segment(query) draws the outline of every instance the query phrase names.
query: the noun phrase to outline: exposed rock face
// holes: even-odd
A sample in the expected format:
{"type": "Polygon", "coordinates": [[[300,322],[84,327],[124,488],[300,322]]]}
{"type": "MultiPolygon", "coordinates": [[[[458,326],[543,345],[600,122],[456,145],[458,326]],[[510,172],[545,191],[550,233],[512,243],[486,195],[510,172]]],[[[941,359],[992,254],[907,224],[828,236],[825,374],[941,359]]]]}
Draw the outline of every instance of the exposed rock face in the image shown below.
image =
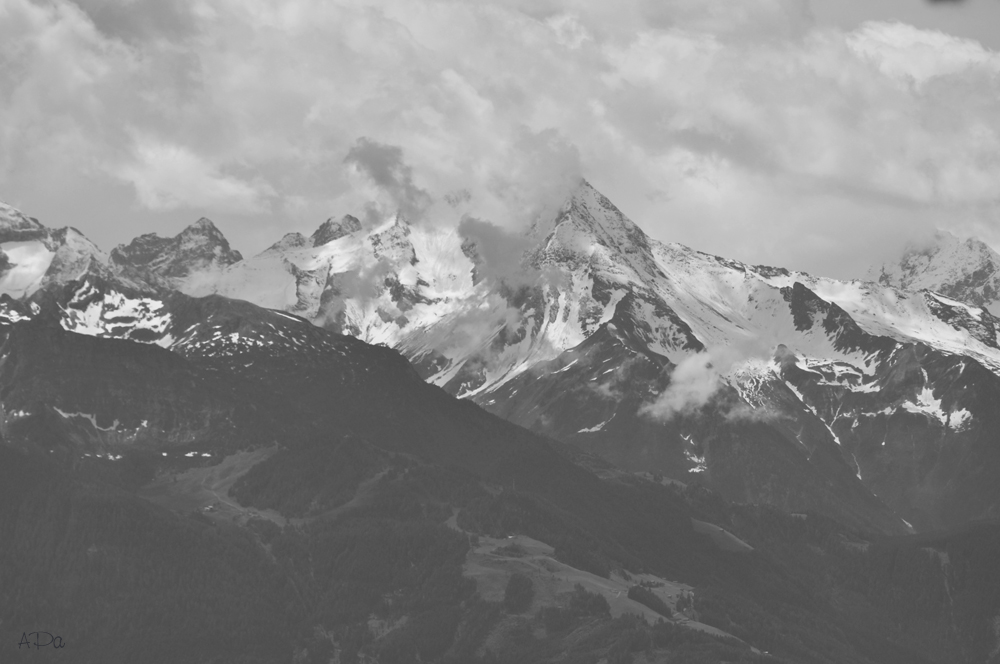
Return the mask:
{"type": "Polygon", "coordinates": [[[121,245],[111,252],[110,261],[116,271],[130,275],[135,275],[152,283],[188,290],[202,289],[211,292],[211,286],[205,284],[205,275],[212,275],[241,260],[241,254],[231,248],[227,240],[218,228],[208,218],[202,218],[172,238],[163,238],[154,233],[140,236],[127,245],[121,245]]]}
{"type": "Polygon", "coordinates": [[[309,240],[299,233],[288,233],[280,240],[267,249],[264,253],[280,253],[311,246],[309,240]]]}
{"type": "Polygon", "coordinates": [[[55,252],[46,275],[47,280],[56,283],[63,283],[80,279],[88,275],[100,275],[106,277],[110,274],[107,255],[75,228],[68,227],[51,232],[50,240],[55,252]]]}
{"type": "Polygon", "coordinates": [[[368,238],[375,260],[386,261],[395,264],[399,264],[407,262],[412,263],[416,262],[415,250],[410,240],[411,230],[410,226],[401,215],[397,215],[392,225],[387,229],[376,234],[372,234],[368,238]]]}
{"type": "Polygon", "coordinates": [[[319,247],[340,238],[360,231],[362,227],[361,223],[356,217],[349,215],[345,215],[339,222],[334,220],[332,217],[322,224],[312,235],[310,239],[313,247],[319,247]]]}

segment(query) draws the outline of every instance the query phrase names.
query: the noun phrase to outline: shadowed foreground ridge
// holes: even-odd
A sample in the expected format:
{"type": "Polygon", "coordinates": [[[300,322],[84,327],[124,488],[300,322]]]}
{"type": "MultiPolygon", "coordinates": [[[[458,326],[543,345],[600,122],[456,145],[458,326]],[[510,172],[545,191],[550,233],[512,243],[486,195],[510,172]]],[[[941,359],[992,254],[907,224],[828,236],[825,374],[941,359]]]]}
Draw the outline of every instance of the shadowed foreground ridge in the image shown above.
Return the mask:
{"type": "MultiPolygon", "coordinates": [[[[175,295],[153,313],[179,320],[172,351],[122,338],[96,338],[71,332],[45,312],[4,325],[0,382],[5,410],[0,486],[0,568],[0,639],[12,657],[21,631],[47,630],[67,640],[66,649],[32,654],[53,661],[236,662],[417,661],[474,662],[616,661],[981,662],[993,646],[988,625],[998,609],[997,586],[984,556],[996,547],[997,529],[991,524],[935,539],[883,538],[815,514],[788,515],[769,507],[735,506],[695,483],[683,488],[628,473],[512,424],[424,382],[397,352],[316,328],[304,320],[219,297],[196,299],[175,295]],[[514,571],[531,583],[531,600],[504,600],[514,571]],[[691,521],[723,528],[733,540],[698,533],[691,521]]],[[[52,297],[74,298],[80,284],[52,297]]]]}

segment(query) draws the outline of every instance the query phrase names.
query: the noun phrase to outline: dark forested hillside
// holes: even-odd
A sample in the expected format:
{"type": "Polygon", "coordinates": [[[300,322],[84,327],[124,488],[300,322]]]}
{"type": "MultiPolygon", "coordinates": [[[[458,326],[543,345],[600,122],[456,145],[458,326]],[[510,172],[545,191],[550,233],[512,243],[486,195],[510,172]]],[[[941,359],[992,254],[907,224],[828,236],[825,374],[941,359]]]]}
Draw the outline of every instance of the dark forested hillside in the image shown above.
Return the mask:
{"type": "MultiPolygon", "coordinates": [[[[309,327],[301,349],[252,344],[222,353],[171,353],[124,340],[84,338],[39,319],[6,326],[0,374],[4,403],[12,406],[0,452],[0,648],[4,660],[28,657],[21,633],[45,632],[62,637],[65,648],[30,649],[33,661],[106,662],[637,662],[940,663],[985,661],[996,645],[992,628],[1000,583],[988,562],[997,536],[989,528],[925,539],[876,537],[817,514],[788,515],[773,508],[731,505],[705,487],[662,484],[587,459],[422,382],[406,361],[393,351],[309,327]],[[60,365],[82,375],[61,380],[60,365]],[[127,433],[145,421],[143,436],[127,433]]],[[[213,309],[214,323],[248,333],[275,320],[265,311],[215,298],[197,304],[213,309]]]]}

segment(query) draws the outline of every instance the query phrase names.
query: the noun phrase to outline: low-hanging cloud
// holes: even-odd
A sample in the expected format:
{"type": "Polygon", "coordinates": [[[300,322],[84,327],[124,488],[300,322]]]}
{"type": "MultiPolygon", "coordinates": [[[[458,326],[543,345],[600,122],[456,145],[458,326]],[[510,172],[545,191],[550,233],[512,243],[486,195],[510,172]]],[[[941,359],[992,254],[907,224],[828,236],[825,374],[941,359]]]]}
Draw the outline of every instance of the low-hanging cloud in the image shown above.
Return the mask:
{"type": "MultiPolygon", "coordinates": [[[[335,295],[322,303],[318,316],[318,324],[323,327],[336,327],[339,323],[339,317],[344,311],[348,301],[353,301],[357,306],[366,307],[383,293],[386,287],[385,278],[395,274],[393,265],[387,260],[382,259],[355,269],[339,273],[333,276],[332,291],[335,295]]],[[[403,312],[386,312],[398,316],[403,312]]],[[[390,301],[386,301],[381,304],[392,306],[390,301]]]]}
{"type": "Polygon", "coordinates": [[[239,213],[253,213],[267,209],[266,199],[274,192],[266,183],[251,183],[219,171],[215,166],[204,161],[195,151],[180,146],[143,138],[136,141],[136,160],[122,167],[117,173],[120,178],[134,186],[138,202],[150,210],[189,209],[193,207],[239,213]]]}
{"type": "Polygon", "coordinates": [[[422,329],[403,343],[411,350],[430,350],[450,359],[460,358],[464,363],[464,370],[492,371],[503,362],[505,356],[517,353],[504,345],[494,344],[495,339],[506,331],[513,331],[524,324],[521,312],[496,295],[489,295],[480,305],[459,310],[432,327],[422,329]]]}
{"type": "MultiPolygon", "coordinates": [[[[726,383],[726,379],[736,366],[749,360],[770,360],[774,351],[758,338],[748,338],[726,346],[714,346],[684,358],[671,371],[669,384],[665,390],[653,400],[642,405],[639,410],[640,415],[658,421],[668,421],[676,417],[694,413],[709,404],[726,383]]],[[[751,414],[751,409],[738,408],[727,411],[726,416],[732,418],[768,418],[765,411],[751,414]]]]}
{"type": "Polygon", "coordinates": [[[497,282],[502,281],[512,285],[535,283],[539,272],[525,263],[525,253],[534,246],[532,238],[525,233],[506,229],[490,222],[467,216],[458,224],[458,232],[466,240],[470,242],[476,258],[476,272],[479,277],[497,282]]]}
{"type": "Polygon", "coordinates": [[[489,191],[505,204],[497,213],[507,226],[526,226],[539,219],[553,214],[579,184],[584,172],[579,151],[559,130],[552,127],[535,133],[523,126],[518,126],[513,133],[510,152],[503,164],[491,176],[488,183],[489,191]]]}
{"type": "Polygon", "coordinates": [[[409,221],[419,221],[433,201],[427,191],[417,186],[414,181],[412,168],[404,162],[402,149],[398,146],[384,144],[366,137],[360,137],[349,150],[344,160],[369,178],[373,184],[388,196],[393,206],[409,221]]]}
{"type": "Polygon", "coordinates": [[[706,405],[721,387],[725,368],[720,367],[721,352],[698,352],[682,360],[672,371],[670,383],[666,390],[653,401],[645,404],[639,409],[639,414],[660,421],[668,421],[679,415],[691,413],[706,405]]]}

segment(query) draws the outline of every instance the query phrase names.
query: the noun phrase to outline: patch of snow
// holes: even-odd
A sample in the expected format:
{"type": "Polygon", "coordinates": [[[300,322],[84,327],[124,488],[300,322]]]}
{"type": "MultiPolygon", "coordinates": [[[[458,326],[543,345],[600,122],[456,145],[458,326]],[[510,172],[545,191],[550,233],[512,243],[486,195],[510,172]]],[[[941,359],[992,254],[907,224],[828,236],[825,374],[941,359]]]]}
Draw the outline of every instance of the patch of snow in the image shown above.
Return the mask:
{"type": "Polygon", "coordinates": [[[593,427],[580,429],[577,433],[592,433],[600,431],[614,418],[615,414],[612,414],[612,416],[606,420],[598,424],[593,427]]]}
{"type": "Polygon", "coordinates": [[[567,371],[569,369],[578,362],[578,359],[575,359],[563,367],[551,373],[554,374],[552,375],[567,371]]]}
{"type": "Polygon", "coordinates": [[[688,460],[695,464],[695,467],[691,468],[688,472],[697,473],[705,472],[707,469],[706,458],[704,455],[700,456],[694,454],[688,450],[684,450],[684,454],[688,460]]]}
{"type": "Polygon", "coordinates": [[[901,407],[905,410],[912,413],[922,414],[937,420],[943,425],[947,425],[948,421],[948,415],[941,407],[941,400],[934,398],[933,391],[928,387],[924,387],[916,397],[916,402],[902,402],[901,407]]]}
{"type": "Polygon", "coordinates": [[[965,408],[951,412],[949,416],[948,425],[955,430],[961,430],[967,427],[973,418],[971,413],[965,408]]]}
{"type": "Polygon", "coordinates": [[[12,266],[0,279],[0,292],[9,294],[16,299],[29,295],[38,289],[56,254],[48,249],[42,241],[33,241],[0,243],[0,248],[8,257],[12,266]]]}
{"type": "Polygon", "coordinates": [[[119,425],[119,421],[116,419],[111,427],[102,427],[98,426],[96,416],[92,414],[77,412],[67,412],[63,411],[57,407],[53,406],[53,409],[61,416],[66,419],[81,418],[88,420],[94,428],[103,431],[116,431],[119,425]]]}

